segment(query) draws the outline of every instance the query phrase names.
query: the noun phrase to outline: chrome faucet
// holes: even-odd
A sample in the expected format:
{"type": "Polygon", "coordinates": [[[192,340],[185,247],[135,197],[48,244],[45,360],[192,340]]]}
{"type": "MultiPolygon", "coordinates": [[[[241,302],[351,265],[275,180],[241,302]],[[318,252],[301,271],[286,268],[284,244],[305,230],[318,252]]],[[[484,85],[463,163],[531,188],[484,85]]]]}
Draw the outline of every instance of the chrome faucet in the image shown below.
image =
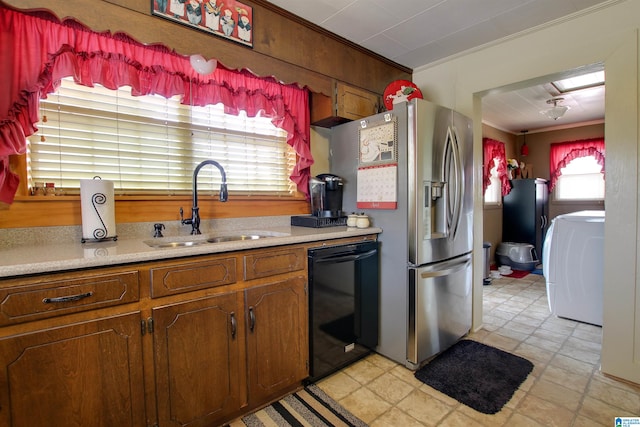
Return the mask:
{"type": "Polygon", "coordinates": [[[228,194],[226,180],[226,174],[222,166],[217,162],[213,160],[205,160],[196,166],[193,175],[193,184],[192,193],[193,201],[191,213],[191,218],[187,219],[183,219],[183,209],[180,207],[180,216],[182,225],[188,224],[192,225],[191,235],[196,235],[201,234],[199,227],[200,221],[198,202],[197,179],[200,169],[206,165],[213,165],[219,169],[222,179],[222,183],[220,188],[219,199],[222,202],[226,202],[228,198],[228,194]]]}

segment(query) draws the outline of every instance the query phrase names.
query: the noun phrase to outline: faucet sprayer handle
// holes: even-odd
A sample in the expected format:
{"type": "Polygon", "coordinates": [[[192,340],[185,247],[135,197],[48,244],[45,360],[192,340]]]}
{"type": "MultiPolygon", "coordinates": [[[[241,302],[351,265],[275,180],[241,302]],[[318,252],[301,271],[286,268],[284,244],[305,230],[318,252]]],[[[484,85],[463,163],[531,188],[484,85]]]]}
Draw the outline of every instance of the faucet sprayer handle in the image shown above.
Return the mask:
{"type": "Polygon", "coordinates": [[[188,224],[192,224],[192,219],[184,219],[183,214],[184,212],[182,207],[181,206],[179,211],[180,215],[180,218],[181,224],[185,225],[188,224]]]}
{"type": "Polygon", "coordinates": [[[222,202],[226,202],[228,199],[228,194],[227,185],[226,183],[222,183],[220,189],[219,200],[222,202]]]}

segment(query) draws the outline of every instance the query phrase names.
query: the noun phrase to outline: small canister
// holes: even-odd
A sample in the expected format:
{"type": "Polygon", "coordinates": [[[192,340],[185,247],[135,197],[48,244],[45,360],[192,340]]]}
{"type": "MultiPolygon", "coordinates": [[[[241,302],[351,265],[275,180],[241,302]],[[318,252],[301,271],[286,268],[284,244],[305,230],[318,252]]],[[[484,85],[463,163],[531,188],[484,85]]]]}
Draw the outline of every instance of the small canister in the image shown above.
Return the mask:
{"type": "Polygon", "coordinates": [[[354,213],[353,213],[347,216],[347,226],[350,227],[357,227],[357,223],[358,215],[357,215],[354,213]]]}
{"type": "Polygon", "coordinates": [[[357,216],[356,225],[359,228],[365,228],[369,227],[370,223],[368,216],[363,213],[357,216]]]}

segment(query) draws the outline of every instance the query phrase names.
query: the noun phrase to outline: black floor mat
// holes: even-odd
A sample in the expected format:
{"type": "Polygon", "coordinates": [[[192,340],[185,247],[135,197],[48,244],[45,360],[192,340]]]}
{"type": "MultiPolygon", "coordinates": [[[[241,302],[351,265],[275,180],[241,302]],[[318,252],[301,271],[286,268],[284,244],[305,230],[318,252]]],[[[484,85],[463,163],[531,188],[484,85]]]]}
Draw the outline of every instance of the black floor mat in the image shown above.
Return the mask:
{"type": "Polygon", "coordinates": [[[533,368],[533,364],[526,359],[478,342],[470,340],[462,340],[443,352],[415,373],[417,379],[464,404],[480,412],[487,414],[494,414],[500,411],[527,377],[533,368]]]}

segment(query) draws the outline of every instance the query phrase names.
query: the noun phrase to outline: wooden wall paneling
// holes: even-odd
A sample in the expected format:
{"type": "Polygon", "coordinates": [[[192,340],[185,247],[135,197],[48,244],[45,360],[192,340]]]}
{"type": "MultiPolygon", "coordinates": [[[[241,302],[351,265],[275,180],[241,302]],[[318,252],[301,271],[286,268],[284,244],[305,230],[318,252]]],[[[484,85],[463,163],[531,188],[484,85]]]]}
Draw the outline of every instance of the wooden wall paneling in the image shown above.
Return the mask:
{"type": "MultiPolygon", "coordinates": [[[[47,197],[40,197],[21,197],[16,199],[12,205],[8,205],[5,209],[0,209],[0,228],[20,228],[25,227],[81,225],[81,209],[79,196],[47,197]]],[[[232,218],[287,215],[302,215],[310,213],[308,201],[297,199],[292,200],[269,198],[263,200],[247,199],[236,199],[222,204],[213,197],[201,197],[199,198],[200,214],[203,219],[216,218],[232,218]]],[[[185,217],[189,217],[191,210],[191,197],[181,196],[173,198],[167,197],[157,200],[133,200],[122,197],[116,197],[115,210],[116,223],[131,222],[179,221],[179,207],[183,207],[185,217]]]]}

